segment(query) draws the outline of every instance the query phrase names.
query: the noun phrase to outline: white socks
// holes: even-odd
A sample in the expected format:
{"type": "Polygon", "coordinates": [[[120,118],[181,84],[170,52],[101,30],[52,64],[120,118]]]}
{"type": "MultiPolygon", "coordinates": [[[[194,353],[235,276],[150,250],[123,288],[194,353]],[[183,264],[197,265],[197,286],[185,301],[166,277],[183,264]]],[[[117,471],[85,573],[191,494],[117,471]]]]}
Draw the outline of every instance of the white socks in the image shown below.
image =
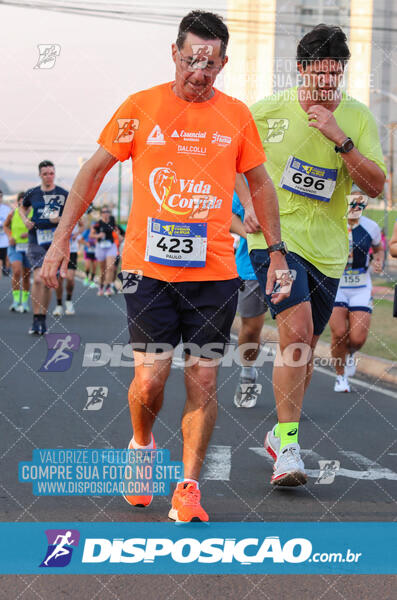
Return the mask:
{"type": "Polygon", "coordinates": [[[139,445],[135,440],[133,436],[132,440],[132,448],[135,449],[149,450],[154,448],[153,439],[153,435],[151,438],[151,442],[147,445],[139,445]]]}

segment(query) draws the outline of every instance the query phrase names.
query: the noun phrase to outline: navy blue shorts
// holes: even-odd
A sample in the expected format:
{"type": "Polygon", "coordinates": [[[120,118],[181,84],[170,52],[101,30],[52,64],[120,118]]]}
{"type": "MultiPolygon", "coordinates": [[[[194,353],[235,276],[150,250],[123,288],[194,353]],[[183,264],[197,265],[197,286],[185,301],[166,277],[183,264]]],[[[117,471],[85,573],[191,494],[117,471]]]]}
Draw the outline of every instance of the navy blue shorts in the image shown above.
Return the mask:
{"type": "MultiPolygon", "coordinates": [[[[275,306],[271,301],[271,295],[265,295],[268,304],[273,318],[288,308],[306,301],[311,303],[314,331],[314,335],[320,335],[324,330],[331,316],[339,283],[339,279],[327,277],[309,262],[293,252],[289,252],[286,257],[289,268],[296,271],[296,277],[293,283],[290,296],[275,306]]],[[[252,264],[263,291],[265,293],[268,269],[270,262],[268,250],[253,249],[250,254],[252,264]]]]}
{"type": "MultiPolygon", "coordinates": [[[[238,290],[242,283],[240,278],[222,281],[194,282],[181,282],[171,283],[147,277],[140,277],[130,273],[128,286],[122,285],[127,307],[127,313],[130,341],[134,346],[134,351],[161,352],[168,349],[162,346],[174,348],[182,341],[185,345],[185,351],[190,354],[204,358],[213,358],[223,355],[230,340],[230,332],[237,308],[238,290]]],[[[123,281],[121,272],[119,279],[123,281]]]]}

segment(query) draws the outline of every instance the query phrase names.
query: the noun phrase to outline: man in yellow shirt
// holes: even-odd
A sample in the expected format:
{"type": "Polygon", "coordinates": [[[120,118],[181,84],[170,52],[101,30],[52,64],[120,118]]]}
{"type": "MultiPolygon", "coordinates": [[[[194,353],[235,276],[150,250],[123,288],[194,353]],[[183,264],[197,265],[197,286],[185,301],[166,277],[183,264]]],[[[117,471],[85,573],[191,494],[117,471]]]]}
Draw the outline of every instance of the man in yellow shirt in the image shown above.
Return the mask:
{"type": "MultiPolygon", "coordinates": [[[[272,301],[272,294],[266,294],[270,309],[279,329],[282,365],[274,368],[273,382],[278,414],[278,423],[266,436],[265,447],[276,462],[271,483],[275,485],[299,485],[307,482],[298,442],[298,430],[303,398],[312,374],[312,352],[331,315],[339,281],[347,261],[348,249],[347,220],[347,196],[350,192],[353,180],[370,198],[382,193],[386,172],[375,120],[367,107],[338,89],[350,54],[343,31],[339,28],[321,24],[305,35],[299,43],[297,51],[297,65],[303,84],[278,93],[257,103],[251,108],[267,157],[267,170],[276,188],[279,202],[282,239],[288,248],[286,258],[294,280],[290,296],[276,305],[272,301]]],[[[265,291],[269,254],[263,232],[247,235],[250,257],[259,281],[265,291]]],[[[253,197],[254,206],[259,222],[263,217],[263,211],[253,197]]]]}

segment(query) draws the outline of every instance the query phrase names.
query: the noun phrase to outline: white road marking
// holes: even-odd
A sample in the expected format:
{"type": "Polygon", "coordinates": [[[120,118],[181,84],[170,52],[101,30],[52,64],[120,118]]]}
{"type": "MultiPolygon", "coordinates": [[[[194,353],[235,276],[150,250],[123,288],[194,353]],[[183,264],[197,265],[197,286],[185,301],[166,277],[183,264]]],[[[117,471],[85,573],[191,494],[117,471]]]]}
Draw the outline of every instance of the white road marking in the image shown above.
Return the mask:
{"type": "MultiPolygon", "coordinates": [[[[367,458],[357,453],[348,451],[341,451],[340,453],[352,459],[359,464],[368,468],[363,471],[341,468],[336,472],[336,476],[341,476],[353,479],[372,480],[384,479],[391,480],[397,480],[397,473],[395,473],[389,469],[381,467],[381,466],[367,458]]],[[[273,465],[274,461],[267,452],[264,447],[251,447],[249,449],[266,460],[273,465]]],[[[316,453],[309,450],[302,450],[302,454],[305,459],[313,460],[316,462],[323,459],[316,453]]],[[[305,470],[309,477],[318,478],[320,473],[320,469],[309,469],[305,467],[305,470]]]]}
{"type": "Polygon", "coordinates": [[[203,479],[211,480],[226,481],[230,481],[231,461],[231,446],[215,445],[208,446],[208,448],[203,469],[203,479]]]}

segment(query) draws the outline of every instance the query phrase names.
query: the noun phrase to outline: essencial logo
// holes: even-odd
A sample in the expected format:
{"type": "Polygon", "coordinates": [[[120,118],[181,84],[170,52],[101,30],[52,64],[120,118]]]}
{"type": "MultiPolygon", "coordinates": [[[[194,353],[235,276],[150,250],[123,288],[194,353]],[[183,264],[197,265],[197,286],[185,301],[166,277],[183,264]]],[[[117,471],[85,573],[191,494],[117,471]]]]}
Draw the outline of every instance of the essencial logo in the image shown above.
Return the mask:
{"type": "Polygon", "coordinates": [[[43,560],[39,567],[65,567],[70,563],[72,556],[73,548],[78,546],[80,538],[80,534],[78,530],[70,529],[71,530],[59,529],[50,529],[45,531],[47,537],[48,543],[47,551],[43,560]]]}
{"type": "Polygon", "coordinates": [[[222,199],[215,196],[211,195],[211,184],[207,183],[203,180],[188,179],[178,178],[176,172],[172,169],[173,163],[169,162],[166,167],[157,167],[150,173],[149,180],[149,187],[153,196],[161,210],[165,210],[174,214],[187,215],[192,213],[200,208],[204,210],[221,208],[222,204],[222,199]]]}
{"type": "Polygon", "coordinates": [[[227,538],[210,538],[201,540],[190,537],[177,540],[172,540],[168,538],[135,538],[123,539],[89,538],[85,540],[82,563],[103,563],[107,562],[116,563],[153,563],[159,558],[161,562],[165,559],[179,563],[228,563],[237,562],[245,565],[263,563],[267,558],[276,563],[304,563],[312,554],[312,543],[307,538],[294,538],[287,541],[282,545],[279,536],[269,536],[263,539],[255,538],[244,538],[239,540],[227,538]]]}
{"type": "Polygon", "coordinates": [[[63,372],[69,369],[71,365],[73,357],[73,352],[79,349],[80,343],[80,336],[77,334],[61,333],[54,333],[52,334],[46,334],[45,336],[48,348],[46,358],[39,370],[39,372],[63,372]]]}

